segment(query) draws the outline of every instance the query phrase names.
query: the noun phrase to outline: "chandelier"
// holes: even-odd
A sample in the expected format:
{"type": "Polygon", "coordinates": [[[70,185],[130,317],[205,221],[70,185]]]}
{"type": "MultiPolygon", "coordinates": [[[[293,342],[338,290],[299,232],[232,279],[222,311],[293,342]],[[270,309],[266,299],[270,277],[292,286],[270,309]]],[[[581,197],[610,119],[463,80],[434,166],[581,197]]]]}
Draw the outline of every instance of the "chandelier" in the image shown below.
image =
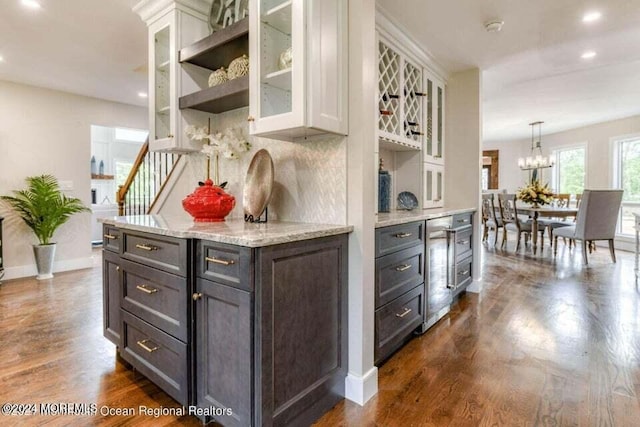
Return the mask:
{"type": "Polygon", "coordinates": [[[537,170],[554,166],[555,162],[555,156],[543,156],[541,146],[541,128],[544,121],[537,121],[529,124],[532,130],[531,143],[531,150],[530,155],[525,158],[518,158],[518,165],[521,170],[533,171],[534,175],[537,175],[537,170]],[[537,139],[536,136],[536,126],[537,128],[537,139]]]}

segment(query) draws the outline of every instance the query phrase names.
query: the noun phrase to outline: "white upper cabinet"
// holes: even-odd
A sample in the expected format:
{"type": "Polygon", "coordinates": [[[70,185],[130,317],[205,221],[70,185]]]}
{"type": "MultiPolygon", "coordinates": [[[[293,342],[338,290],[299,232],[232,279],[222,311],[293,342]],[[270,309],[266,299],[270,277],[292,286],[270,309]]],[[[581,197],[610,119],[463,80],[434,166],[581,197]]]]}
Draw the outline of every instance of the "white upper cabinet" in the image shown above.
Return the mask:
{"type": "Polygon", "coordinates": [[[426,134],[424,150],[424,161],[437,164],[444,164],[444,109],[445,89],[444,84],[440,80],[425,72],[424,77],[424,86],[426,90],[425,102],[426,106],[425,111],[426,134]]]}
{"type": "Polygon", "coordinates": [[[209,34],[206,16],[209,7],[207,2],[199,0],[169,2],[160,0],[142,1],[133,8],[148,25],[148,53],[149,75],[148,90],[149,112],[149,147],[151,151],[162,151],[182,153],[199,150],[202,144],[193,141],[184,135],[185,120],[179,109],[179,98],[182,93],[187,93],[197,90],[199,86],[192,75],[184,70],[179,61],[178,54],[180,49],[209,34]]]}
{"type": "Polygon", "coordinates": [[[252,135],[264,136],[285,140],[327,133],[346,135],[348,130],[347,113],[347,81],[348,77],[347,60],[347,0],[256,0],[250,2],[249,48],[250,54],[250,131],[252,135]]]}

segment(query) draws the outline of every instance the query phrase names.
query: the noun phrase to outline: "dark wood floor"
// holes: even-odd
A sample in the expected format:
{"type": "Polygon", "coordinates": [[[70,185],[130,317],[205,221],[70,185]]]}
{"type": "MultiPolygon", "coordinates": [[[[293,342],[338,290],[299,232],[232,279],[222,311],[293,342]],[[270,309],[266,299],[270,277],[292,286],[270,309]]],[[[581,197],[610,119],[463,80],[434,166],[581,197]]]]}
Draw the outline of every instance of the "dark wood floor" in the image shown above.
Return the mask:
{"type": "MultiPolygon", "coordinates": [[[[611,264],[607,250],[600,249],[590,257],[590,267],[582,267],[579,250],[575,257],[562,247],[555,262],[547,249],[535,258],[524,247],[517,256],[512,253],[514,245],[509,244],[510,253],[491,249],[484,251],[484,293],[464,295],[450,314],[424,335],[413,340],[379,369],[379,393],[364,408],[347,401],[339,404],[317,423],[321,426],[526,426],[531,425],[640,426],[640,296],[634,285],[632,254],[618,252],[618,264],[611,264]]],[[[112,408],[169,408],[179,406],[145,378],[127,369],[115,356],[115,347],[102,337],[101,269],[56,274],[52,281],[38,282],[32,279],[10,281],[0,285],[0,403],[91,403],[112,408]]],[[[193,417],[111,416],[103,417],[35,416],[0,416],[0,425],[200,425],[193,417]]]]}

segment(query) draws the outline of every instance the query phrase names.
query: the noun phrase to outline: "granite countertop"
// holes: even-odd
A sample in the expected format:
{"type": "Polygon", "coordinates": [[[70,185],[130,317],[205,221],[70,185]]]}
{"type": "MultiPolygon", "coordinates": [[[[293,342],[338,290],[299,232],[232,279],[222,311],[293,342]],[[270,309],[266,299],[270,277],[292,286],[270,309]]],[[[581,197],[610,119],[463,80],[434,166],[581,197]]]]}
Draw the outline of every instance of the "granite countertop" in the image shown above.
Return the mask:
{"type": "Polygon", "coordinates": [[[273,221],[259,224],[245,222],[241,219],[233,219],[217,223],[195,223],[189,219],[159,215],[140,215],[138,216],[124,216],[99,218],[98,221],[124,229],[139,231],[180,238],[193,238],[254,248],[353,232],[353,226],[273,221]]]}
{"type": "Polygon", "coordinates": [[[477,208],[457,208],[455,209],[445,208],[424,210],[418,209],[410,211],[402,210],[395,211],[388,213],[380,213],[377,215],[375,227],[377,228],[408,223],[410,222],[424,220],[433,219],[461,213],[475,212],[477,208]]]}

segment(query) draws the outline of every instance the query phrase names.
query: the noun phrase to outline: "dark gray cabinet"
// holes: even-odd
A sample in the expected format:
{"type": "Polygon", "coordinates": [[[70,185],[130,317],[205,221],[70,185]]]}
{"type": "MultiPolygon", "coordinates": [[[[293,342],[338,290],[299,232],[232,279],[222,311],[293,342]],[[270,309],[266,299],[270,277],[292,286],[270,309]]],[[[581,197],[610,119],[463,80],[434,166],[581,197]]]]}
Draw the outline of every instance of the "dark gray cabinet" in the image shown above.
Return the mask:
{"type": "Polygon", "coordinates": [[[376,250],[375,293],[376,310],[375,315],[375,350],[374,359],[376,364],[381,363],[400,347],[424,321],[425,295],[425,261],[424,257],[425,221],[420,221],[376,229],[376,250]]]}
{"type": "Polygon", "coordinates": [[[254,375],[252,295],[248,292],[218,283],[198,278],[196,282],[196,292],[193,297],[195,301],[196,343],[197,348],[195,384],[196,392],[196,405],[201,408],[211,407],[229,409],[228,414],[217,416],[216,420],[226,426],[252,426],[253,382],[254,375]]]}
{"type": "Polygon", "coordinates": [[[120,259],[119,254],[105,250],[103,253],[103,330],[104,336],[117,346],[120,346],[121,329],[120,318],[120,269],[120,259]]]}
{"type": "Polygon", "coordinates": [[[180,239],[105,226],[106,241],[104,255],[105,336],[118,345],[121,357],[183,405],[195,405],[203,410],[201,418],[205,423],[214,419],[225,426],[280,425],[309,425],[343,398],[347,368],[347,234],[259,248],[249,248],[202,240],[180,239]],[[206,413],[213,407],[218,412],[212,418],[206,413]]]}

